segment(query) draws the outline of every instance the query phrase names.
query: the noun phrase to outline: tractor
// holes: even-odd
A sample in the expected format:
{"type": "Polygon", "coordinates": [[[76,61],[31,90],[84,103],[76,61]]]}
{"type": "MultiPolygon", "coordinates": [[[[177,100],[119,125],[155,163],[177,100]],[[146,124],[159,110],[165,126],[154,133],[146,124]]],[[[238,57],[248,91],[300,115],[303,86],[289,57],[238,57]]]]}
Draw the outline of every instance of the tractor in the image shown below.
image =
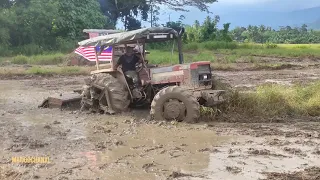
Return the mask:
{"type": "Polygon", "coordinates": [[[79,46],[91,46],[100,47],[96,52],[96,66],[97,70],[91,72],[91,76],[86,79],[81,95],[81,110],[90,109],[91,111],[109,114],[115,114],[127,111],[129,107],[142,106],[149,106],[151,118],[156,120],[179,121],[183,121],[189,123],[197,122],[200,116],[200,106],[213,107],[224,102],[225,90],[215,90],[213,81],[212,70],[210,65],[210,61],[204,61],[188,63],[184,63],[184,59],[182,51],[182,36],[184,32],[183,27],[179,32],[171,28],[161,27],[153,27],[96,37],[79,42],[79,46]],[[179,64],[168,66],[159,67],[149,64],[146,54],[145,45],[149,43],[163,42],[170,41],[177,42],[177,47],[179,55],[179,64]],[[139,81],[142,86],[138,89],[132,86],[132,78],[125,75],[120,68],[113,69],[119,57],[123,53],[121,49],[127,46],[135,46],[139,48],[138,55],[143,59],[142,63],[136,65],[136,70],[139,76],[139,81]],[[103,68],[103,64],[99,65],[98,55],[105,49],[112,47],[112,60],[108,68],[103,68]]]}

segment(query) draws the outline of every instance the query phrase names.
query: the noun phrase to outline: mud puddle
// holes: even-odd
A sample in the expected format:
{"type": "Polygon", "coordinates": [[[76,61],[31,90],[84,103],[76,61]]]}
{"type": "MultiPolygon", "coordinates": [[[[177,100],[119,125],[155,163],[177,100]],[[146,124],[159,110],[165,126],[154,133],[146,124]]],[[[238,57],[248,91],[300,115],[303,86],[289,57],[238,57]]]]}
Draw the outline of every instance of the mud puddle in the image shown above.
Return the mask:
{"type": "MultiPolygon", "coordinates": [[[[269,178],[265,175],[269,173],[293,172],[302,170],[309,167],[320,167],[320,156],[314,153],[316,148],[313,146],[302,146],[295,143],[298,140],[294,138],[289,141],[285,139],[280,140],[275,137],[271,138],[254,138],[247,137],[246,141],[242,140],[232,143],[231,147],[220,147],[218,152],[210,154],[210,162],[207,171],[209,175],[213,179],[237,179],[252,180],[269,178]],[[282,146],[280,142],[284,142],[282,146]]],[[[318,140],[316,144],[320,144],[318,140]]]]}

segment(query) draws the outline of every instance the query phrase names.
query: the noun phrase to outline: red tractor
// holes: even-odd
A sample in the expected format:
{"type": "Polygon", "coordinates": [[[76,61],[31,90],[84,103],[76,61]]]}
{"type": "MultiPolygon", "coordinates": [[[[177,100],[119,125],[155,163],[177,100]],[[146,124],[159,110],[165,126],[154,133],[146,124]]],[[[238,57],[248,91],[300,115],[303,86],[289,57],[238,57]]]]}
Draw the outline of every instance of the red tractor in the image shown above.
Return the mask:
{"type": "Polygon", "coordinates": [[[221,90],[213,90],[212,71],[209,61],[205,61],[189,63],[184,63],[181,37],[184,31],[183,28],[179,33],[171,28],[155,27],[157,28],[147,28],[97,37],[79,42],[80,46],[99,46],[101,50],[96,52],[96,58],[104,49],[112,47],[112,51],[113,57],[108,69],[102,69],[97,58],[97,70],[91,72],[92,76],[85,80],[86,84],[82,92],[81,109],[90,109],[97,112],[112,114],[120,113],[127,110],[129,106],[151,105],[150,113],[152,118],[159,120],[172,120],[190,122],[196,122],[200,116],[200,105],[211,107],[215,106],[224,102],[223,95],[225,91],[221,90]],[[150,43],[168,41],[171,40],[177,40],[179,55],[179,64],[171,66],[157,67],[148,64],[146,57],[145,44],[150,43]],[[120,55],[122,54],[121,47],[135,45],[143,49],[138,53],[144,62],[136,65],[136,70],[139,75],[139,80],[142,86],[139,89],[133,88],[130,77],[125,76],[121,69],[114,70],[114,65],[120,55]]]}

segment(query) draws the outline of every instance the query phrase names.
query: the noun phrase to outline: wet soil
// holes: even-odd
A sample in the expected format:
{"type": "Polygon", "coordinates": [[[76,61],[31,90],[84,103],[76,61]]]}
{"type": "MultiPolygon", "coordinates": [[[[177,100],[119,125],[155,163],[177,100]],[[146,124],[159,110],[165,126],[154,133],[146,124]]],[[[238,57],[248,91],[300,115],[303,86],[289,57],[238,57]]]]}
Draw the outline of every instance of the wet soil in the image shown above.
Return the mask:
{"type": "MultiPolygon", "coordinates": [[[[286,119],[277,123],[244,123],[206,122],[194,124],[148,121],[148,110],[135,110],[116,116],[81,113],[77,111],[53,109],[41,109],[37,107],[45,97],[68,92],[82,87],[84,76],[76,77],[44,78],[0,81],[0,147],[0,179],[161,179],[280,179],[286,176],[282,173],[286,173],[290,177],[298,177],[305,172],[310,172],[311,167],[320,167],[320,158],[319,154],[320,142],[320,122],[315,121],[311,122],[294,119],[286,119]],[[10,159],[17,156],[49,156],[51,162],[47,164],[13,164],[10,159]]],[[[312,172],[304,177],[316,177],[317,172],[312,172]]]]}
{"type": "Polygon", "coordinates": [[[241,90],[250,90],[255,89],[258,85],[267,84],[265,83],[279,84],[289,86],[296,84],[304,84],[320,80],[320,69],[303,69],[299,70],[289,69],[285,69],[281,70],[267,70],[257,71],[259,70],[253,71],[214,71],[218,78],[217,79],[234,87],[241,90]]]}
{"type": "Polygon", "coordinates": [[[292,58],[266,57],[262,57],[254,56],[252,57],[244,57],[236,63],[236,71],[214,71],[217,76],[219,80],[230,85],[235,88],[242,90],[252,90],[257,86],[262,84],[269,83],[285,85],[290,86],[298,83],[303,84],[319,80],[320,78],[320,58],[292,58]],[[280,69],[271,69],[265,68],[259,69],[254,63],[258,63],[266,65],[266,67],[281,64],[280,69]],[[251,59],[255,62],[248,62],[248,59],[251,59]]]}

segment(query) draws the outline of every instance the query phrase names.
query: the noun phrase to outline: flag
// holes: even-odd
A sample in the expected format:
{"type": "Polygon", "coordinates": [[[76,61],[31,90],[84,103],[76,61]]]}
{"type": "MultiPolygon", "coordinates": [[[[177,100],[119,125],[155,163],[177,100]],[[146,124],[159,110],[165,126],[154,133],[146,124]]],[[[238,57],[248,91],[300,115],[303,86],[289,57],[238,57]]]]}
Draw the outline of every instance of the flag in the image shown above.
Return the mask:
{"type": "MultiPolygon", "coordinates": [[[[83,47],[79,46],[75,51],[75,53],[81,56],[90,61],[96,61],[95,54],[95,47],[93,46],[83,47]]],[[[106,49],[98,56],[100,62],[101,61],[112,61],[112,48],[111,46],[106,49]]],[[[100,47],[96,47],[99,53],[100,47]]]]}

